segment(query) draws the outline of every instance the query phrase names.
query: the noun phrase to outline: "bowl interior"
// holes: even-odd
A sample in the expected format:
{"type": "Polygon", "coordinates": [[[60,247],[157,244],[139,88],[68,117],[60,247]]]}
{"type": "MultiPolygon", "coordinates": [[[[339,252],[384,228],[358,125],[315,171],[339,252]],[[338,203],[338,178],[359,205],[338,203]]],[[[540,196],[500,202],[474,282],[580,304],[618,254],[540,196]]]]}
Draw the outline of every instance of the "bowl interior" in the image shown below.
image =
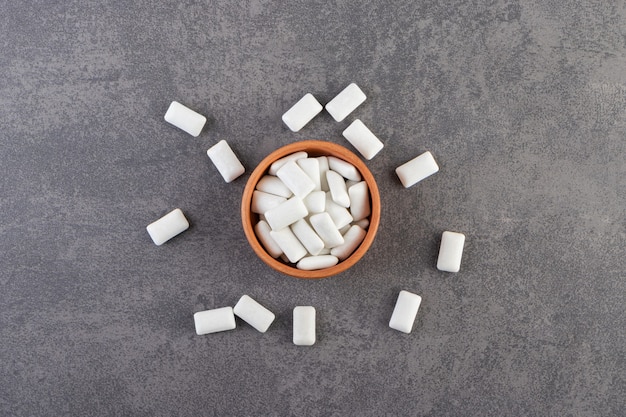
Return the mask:
{"type": "Polygon", "coordinates": [[[268,265],[279,272],[298,278],[323,278],[335,275],[348,269],[361,259],[373,242],[380,222],[380,195],[374,177],[361,159],[343,146],[329,142],[314,140],[308,140],[290,144],[276,150],[262,160],[252,173],[246,184],[242,198],[241,213],[243,226],[246,237],[255,253],[268,265]],[[302,270],[284,262],[280,259],[275,259],[268,254],[258,239],[254,230],[254,226],[258,221],[259,216],[251,211],[252,195],[257,183],[267,172],[272,163],[278,159],[300,151],[306,151],[310,157],[325,156],[334,156],[344,160],[355,166],[359,171],[363,179],[367,184],[369,189],[371,209],[370,222],[365,238],[358,248],[345,260],[332,267],[323,269],[310,271],[302,270]]]}

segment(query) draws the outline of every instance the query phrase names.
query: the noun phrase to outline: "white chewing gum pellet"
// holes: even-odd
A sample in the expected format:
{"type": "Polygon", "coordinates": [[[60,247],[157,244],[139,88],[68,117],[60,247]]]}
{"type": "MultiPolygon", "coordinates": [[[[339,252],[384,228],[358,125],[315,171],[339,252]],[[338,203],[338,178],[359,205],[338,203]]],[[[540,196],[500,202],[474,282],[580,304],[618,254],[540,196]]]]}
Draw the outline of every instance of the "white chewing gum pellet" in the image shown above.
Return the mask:
{"type": "Polygon", "coordinates": [[[206,117],[192,110],[178,102],[173,101],[166,112],[164,119],[169,123],[177,127],[191,135],[197,137],[200,133],[207,120],[206,117]]]}
{"type": "Polygon", "coordinates": [[[315,189],[315,184],[311,178],[305,173],[295,161],[290,161],[286,163],[277,171],[276,176],[281,179],[286,186],[292,191],[294,195],[300,198],[303,198],[315,189]]]}
{"type": "Polygon", "coordinates": [[[236,315],[260,332],[265,333],[275,318],[275,314],[247,295],[243,295],[233,309],[234,314],[236,315]]]}
{"type": "Polygon", "coordinates": [[[383,143],[365,126],[361,120],[357,119],[343,131],[343,136],[357,149],[365,159],[370,160],[384,147],[383,143]]]}
{"type": "Polygon", "coordinates": [[[197,312],[194,315],[195,328],[197,335],[201,335],[218,332],[235,329],[236,325],[235,319],[232,306],[197,312]]]}
{"type": "Polygon", "coordinates": [[[293,341],[294,345],[305,346],[310,346],[314,344],[316,340],[316,312],[314,307],[310,306],[296,306],[293,311],[293,341]]]}
{"type": "Polygon", "coordinates": [[[318,160],[320,171],[320,176],[321,190],[326,192],[329,191],[328,184],[326,180],[326,173],[329,169],[328,157],[326,156],[316,157],[317,161],[318,160]]]}
{"type": "Polygon", "coordinates": [[[226,183],[230,183],[245,172],[245,169],[233,151],[225,140],[222,140],[207,150],[207,154],[224,179],[226,183]]]}
{"type": "Polygon", "coordinates": [[[286,198],[256,190],[254,189],[251,202],[251,210],[253,213],[262,214],[276,207],[287,200],[286,198]]]}
{"type": "Polygon", "coordinates": [[[273,230],[277,230],[282,229],[303,218],[308,215],[308,211],[302,200],[297,197],[292,197],[264,214],[267,222],[273,230]]]}
{"type": "Polygon", "coordinates": [[[315,186],[314,191],[321,191],[321,183],[319,161],[317,158],[304,158],[296,161],[300,167],[309,177],[314,182],[315,186]]]}
{"type": "Polygon", "coordinates": [[[323,191],[313,191],[307,195],[303,201],[309,213],[320,213],[325,211],[326,203],[326,193],[323,191]]]}
{"type": "Polygon", "coordinates": [[[303,151],[299,151],[279,159],[272,163],[267,173],[275,176],[278,170],[286,163],[290,161],[293,161],[304,158],[307,158],[308,156],[307,152],[303,151]]]}
{"type": "Polygon", "coordinates": [[[293,194],[279,178],[275,176],[271,175],[264,175],[259,181],[256,186],[257,190],[276,195],[287,198],[291,197],[293,194]]]}
{"type": "Polygon", "coordinates": [[[364,218],[366,219],[362,219],[354,223],[354,224],[359,226],[365,230],[367,230],[369,226],[370,222],[368,218],[364,218]]]}
{"type": "Polygon", "coordinates": [[[312,94],[308,93],[303,97],[286,112],[283,114],[282,119],[291,131],[298,132],[318,114],[323,110],[323,106],[318,102],[312,94]]]}
{"type": "Polygon", "coordinates": [[[336,257],[331,255],[320,255],[316,256],[308,256],[303,258],[297,263],[296,268],[303,270],[316,270],[328,268],[336,265],[340,260],[336,257]]]}
{"type": "Polygon", "coordinates": [[[331,248],[343,244],[344,240],[337,227],[328,213],[324,212],[310,216],[309,220],[312,226],[315,231],[325,243],[325,247],[331,248]]]}
{"type": "Polygon", "coordinates": [[[361,176],[358,170],[351,164],[341,159],[332,156],[328,156],[329,168],[344,177],[345,179],[355,181],[361,181],[361,176]]]}
{"type": "Polygon", "coordinates": [[[326,195],[326,206],[325,211],[328,213],[338,229],[340,229],[349,224],[354,220],[348,209],[341,206],[335,203],[332,198],[329,191],[326,195]]]}
{"type": "Polygon", "coordinates": [[[254,229],[257,236],[266,250],[273,258],[277,258],[283,254],[282,250],[270,235],[271,229],[265,220],[261,220],[256,224],[254,229]]]}
{"type": "Polygon", "coordinates": [[[156,245],[159,246],[175,236],[188,229],[189,228],[189,224],[182,211],[177,208],[149,225],[146,228],[151,238],[156,245]]]}
{"type": "Polygon", "coordinates": [[[322,249],[318,255],[318,256],[325,255],[330,255],[330,253],[331,249],[326,247],[322,249]]]}
{"type": "Polygon", "coordinates": [[[308,254],[305,247],[304,247],[293,233],[290,228],[286,227],[277,231],[271,231],[270,235],[272,238],[278,245],[291,263],[295,263],[308,254]]]}
{"type": "Polygon", "coordinates": [[[344,239],[344,244],[335,247],[331,249],[331,255],[335,256],[342,261],[346,259],[354,252],[364,239],[367,233],[364,229],[356,225],[352,225],[347,232],[343,235],[344,239]]]}
{"type": "Polygon", "coordinates": [[[345,181],[343,177],[339,174],[332,170],[328,170],[326,174],[332,200],[339,205],[347,209],[350,205],[350,199],[346,187],[345,181]]]}
{"type": "Polygon", "coordinates": [[[293,233],[307,250],[309,254],[313,255],[317,255],[323,249],[325,245],[323,241],[308,223],[305,219],[301,219],[296,222],[290,226],[293,233]]]}
{"type": "Polygon", "coordinates": [[[362,181],[355,184],[348,188],[348,193],[350,201],[350,212],[355,222],[366,218],[371,214],[371,207],[368,187],[366,181],[362,181]]]}
{"type": "Polygon", "coordinates": [[[415,184],[439,171],[439,168],[431,153],[427,151],[413,159],[398,167],[395,171],[401,182],[404,187],[408,188],[415,184]]]}
{"type": "Polygon", "coordinates": [[[465,234],[449,231],[443,231],[437,263],[437,269],[442,271],[451,272],[458,272],[460,268],[465,238],[465,234]]]}
{"type": "Polygon", "coordinates": [[[355,83],[351,83],[335,97],[331,101],[326,104],[325,108],[337,122],[344,120],[347,116],[366,100],[366,96],[360,88],[355,83]]]}
{"type": "Polygon", "coordinates": [[[389,323],[390,328],[409,334],[411,332],[419,307],[421,302],[421,298],[419,295],[403,290],[399,292],[399,295],[389,323]]]}

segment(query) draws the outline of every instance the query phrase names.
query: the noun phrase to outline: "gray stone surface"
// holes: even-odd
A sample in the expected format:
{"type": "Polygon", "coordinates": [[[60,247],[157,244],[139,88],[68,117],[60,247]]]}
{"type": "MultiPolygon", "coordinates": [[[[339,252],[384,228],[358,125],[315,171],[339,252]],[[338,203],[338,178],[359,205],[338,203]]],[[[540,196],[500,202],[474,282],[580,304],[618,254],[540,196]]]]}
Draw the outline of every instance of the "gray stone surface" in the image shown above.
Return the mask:
{"type": "Polygon", "coordinates": [[[232,415],[355,416],[409,415],[448,416],[623,416],[626,408],[625,208],[626,10],[623,3],[602,0],[518,1],[211,2],[81,1],[4,1],[0,7],[0,211],[0,416],[228,416],[232,415]],[[358,116],[386,145],[368,165],[379,182],[383,204],[381,228],[370,252],[351,271],[327,280],[302,281],[275,273],[256,258],[244,238],[238,214],[240,199],[248,174],[268,152],[293,141],[316,138],[350,146],[340,134],[358,116]],[[239,321],[235,331],[196,337],[192,317],[194,311],[232,305],[246,292],[279,316],[266,335],[239,321]],[[297,134],[281,123],[280,115],[308,91],[325,103],[352,81],[360,85],[369,99],[341,124],[324,112],[297,134]],[[220,139],[227,139],[249,171],[232,184],[225,184],[204,152],[220,139]],[[441,273],[434,268],[441,234],[445,230],[461,231],[468,236],[460,274],[441,273]],[[392,169],[428,149],[441,165],[440,173],[407,190],[401,186],[392,169]],[[400,289],[421,293],[424,299],[412,334],[405,335],[386,327],[400,289]],[[152,244],[144,226],[179,206],[193,224],[188,231],[161,247],[152,244]],[[314,305],[318,312],[318,343],[308,349],[291,344],[291,311],[295,305],[314,305]],[[165,123],[162,116],[173,99],[206,114],[210,121],[197,139],[165,123]]]}

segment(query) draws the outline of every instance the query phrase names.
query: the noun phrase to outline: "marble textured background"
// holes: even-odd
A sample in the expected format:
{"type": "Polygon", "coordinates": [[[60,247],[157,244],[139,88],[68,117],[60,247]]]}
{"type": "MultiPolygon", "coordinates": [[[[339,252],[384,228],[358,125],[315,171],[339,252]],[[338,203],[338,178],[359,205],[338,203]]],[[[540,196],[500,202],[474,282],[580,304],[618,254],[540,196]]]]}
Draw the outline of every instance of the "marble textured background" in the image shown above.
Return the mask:
{"type": "Polygon", "coordinates": [[[626,4],[600,0],[284,2],[255,1],[34,1],[2,2],[0,12],[0,416],[229,416],[233,415],[354,416],[623,416],[626,408],[626,215],[626,4]],[[371,251],[351,271],[327,280],[302,281],[277,274],[260,262],[246,243],[239,219],[239,201],[248,174],[226,185],[204,153],[213,143],[226,138],[249,171],[270,151],[297,140],[319,138],[349,146],[340,132],[358,116],[386,145],[368,165],[378,181],[383,201],[381,228],[371,251]],[[194,335],[193,312],[233,304],[246,292],[279,316],[266,335],[239,321],[237,330],[202,337],[194,335]],[[369,99],[345,121],[337,124],[325,111],[298,134],[281,124],[280,115],[308,91],[325,103],[352,81],[360,85],[369,99]],[[434,269],[442,230],[461,231],[468,236],[460,274],[445,274],[434,269]],[[401,187],[392,169],[428,149],[434,154],[442,171],[408,190],[401,187]],[[421,293],[424,299],[412,334],[404,335],[386,327],[400,289],[421,293]],[[152,244],[144,226],[179,206],[193,225],[188,231],[160,248],[152,244]],[[291,345],[291,309],[297,305],[314,305],[318,312],[318,343],[309,349],[291,345]],[[171,100],[180,101],[210,118],[202,134],[195,139],[165,123],[163,116],[171,100]]]}

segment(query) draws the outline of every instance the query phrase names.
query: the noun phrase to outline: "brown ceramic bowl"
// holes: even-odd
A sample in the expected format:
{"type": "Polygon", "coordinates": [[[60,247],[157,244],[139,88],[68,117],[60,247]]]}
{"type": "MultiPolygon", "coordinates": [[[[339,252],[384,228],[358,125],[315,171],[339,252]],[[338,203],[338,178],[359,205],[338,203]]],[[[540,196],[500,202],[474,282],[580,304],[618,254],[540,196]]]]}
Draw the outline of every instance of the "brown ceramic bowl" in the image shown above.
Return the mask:
{"type": "Polygon", "coordinates": [[[290,144],[278,149],[263,159],[253,172],[248,180],[243,193],[241,209],[242,222],[245,235],[255,253],[268,265],[277,271],[294,277],[307,279],[316,278],[325,278],[338,274],[347,270],[363,257],[373,242],[380,222],[380,197],[377,185],[373,176],[362,160],[352,152],[342,146],[329,142],[314,140],[308,140],[290,144]],[[286,263],[269,255],[264,248],[254,232],[254,226],[258,221],[258,215],[251,211],[252,196],[258,182],[267,172],[273,162],[283,157],[299,151],[306,151],[310,157],[325,156],[334,156],[340,158],[356,167],[368,185],[371,203],[371,214],[369,218],[370,223],[364,240],[351,256],[332,267],[316,270],[300,270],[293,264],[286,263]]]}

